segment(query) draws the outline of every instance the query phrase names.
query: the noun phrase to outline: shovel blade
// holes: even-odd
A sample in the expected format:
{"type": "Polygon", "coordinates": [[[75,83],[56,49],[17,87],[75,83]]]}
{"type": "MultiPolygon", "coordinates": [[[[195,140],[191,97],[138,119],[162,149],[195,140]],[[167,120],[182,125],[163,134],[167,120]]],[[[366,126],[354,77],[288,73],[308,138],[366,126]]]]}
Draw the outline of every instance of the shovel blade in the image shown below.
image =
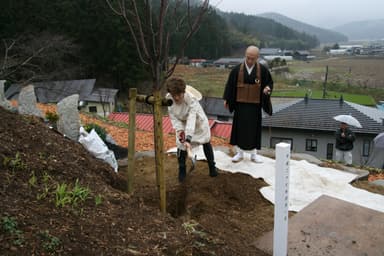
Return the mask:
{"type": "Polygon", "coordinates": [[[193,157],[191,157],[191,166],[189,172],[191,172],[195,169],[196,161],[197,156],[196,155],[193,157]]]}

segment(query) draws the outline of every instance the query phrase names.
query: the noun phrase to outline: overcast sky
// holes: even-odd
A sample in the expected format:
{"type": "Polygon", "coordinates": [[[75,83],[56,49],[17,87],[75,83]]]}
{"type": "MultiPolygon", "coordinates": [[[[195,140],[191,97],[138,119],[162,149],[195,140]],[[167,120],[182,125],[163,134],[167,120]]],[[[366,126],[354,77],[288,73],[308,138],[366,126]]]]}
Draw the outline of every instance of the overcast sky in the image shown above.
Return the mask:
{"type": "Polygon", "coordinates": [[[211,0],[210,2],[212,6],[216,6],[220,10],[227,12],[231,11],[254,15],[267,12],[275,12],[309,24],[326,28],[331,28],[353,21],[357,21],[375,19],[384,19],[384,0],[365,0],[361,1],[357,0],[262,0],[211,0]]]}

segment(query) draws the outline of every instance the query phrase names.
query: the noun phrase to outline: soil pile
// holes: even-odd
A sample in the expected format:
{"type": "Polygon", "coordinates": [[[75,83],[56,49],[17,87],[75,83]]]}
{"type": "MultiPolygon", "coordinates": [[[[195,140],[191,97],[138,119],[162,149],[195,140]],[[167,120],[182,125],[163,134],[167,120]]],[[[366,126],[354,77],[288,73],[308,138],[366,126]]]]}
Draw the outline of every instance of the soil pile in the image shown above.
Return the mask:
{"type": "Polygon", "coordinates": [[[156,183],[154,159],[150,157],[137,158],[135,176],[135,191],[131,196],[122,191],[126,182],[122,176],[124,168],[117,174],[106,164],[94,158],[79,144],[65,138],[60,134],[50,129],[39,119],[12,113],[0,108],[0,211],[0,255],[265,255],[254,247],[253,243],[258,236],[272,229],[273,217],[273,206],[263,198],[257,190],[266,183],[246,175],[222,173],[216,178],[208,177],[208,168],[206,162],[198,162],[195,172],[189,174],[186,182],[180,185],[177,181],[177,159],[173,156],[166,156],[165,165],[167,184],[167,215],[160,214],[156,183]]]}

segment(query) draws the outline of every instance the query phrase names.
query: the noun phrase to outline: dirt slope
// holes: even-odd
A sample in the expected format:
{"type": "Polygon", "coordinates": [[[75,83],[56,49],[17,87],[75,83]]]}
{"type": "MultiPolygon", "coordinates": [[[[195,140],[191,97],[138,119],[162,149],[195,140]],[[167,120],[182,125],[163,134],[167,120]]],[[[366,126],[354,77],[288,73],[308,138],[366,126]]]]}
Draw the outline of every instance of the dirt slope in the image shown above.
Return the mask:
{"type": "Polygon", "coordinates": [[[260,196],[258,189],[266,184],[262,180],[254,179],[246,175],[222,173],[216,178],[209,178],[207,164],[199,161],[196,169],[182,186],[177,183],[177,165],[175,156],[166,156],[165,166],[167,177],[167,192],[168,214],[162,216],[158,209],[158,198],[155,177],[154,159],[150,157],[138,158],[135,176],[135,194],[128,195],[120,190],[126,184],[123,178],[115,174],[109,166],[90,156],[82,146],[47,128],[43,122],[35,118],[17,115],[0,109],[0,255],[265,255],[252,246],[255,239],[264,232],[272,229],[273,213],[272,205],[260,196]]]}

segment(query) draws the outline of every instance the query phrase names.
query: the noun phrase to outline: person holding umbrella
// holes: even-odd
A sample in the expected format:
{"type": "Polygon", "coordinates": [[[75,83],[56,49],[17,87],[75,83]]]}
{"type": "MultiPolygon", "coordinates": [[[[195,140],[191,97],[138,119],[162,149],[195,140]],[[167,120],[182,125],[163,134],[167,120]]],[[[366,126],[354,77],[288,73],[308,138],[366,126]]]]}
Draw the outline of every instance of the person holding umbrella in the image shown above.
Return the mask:
{"type": "Polygon", "coordinates": [[[341,121],[340,126],[335,133],[336,139],[336,161],[343,162],[347,164],[347,165],[351,165],[352,163],[352,156],[353,144],[355,140],[355,135],[349,128],[348,124],[341,121]]]}

